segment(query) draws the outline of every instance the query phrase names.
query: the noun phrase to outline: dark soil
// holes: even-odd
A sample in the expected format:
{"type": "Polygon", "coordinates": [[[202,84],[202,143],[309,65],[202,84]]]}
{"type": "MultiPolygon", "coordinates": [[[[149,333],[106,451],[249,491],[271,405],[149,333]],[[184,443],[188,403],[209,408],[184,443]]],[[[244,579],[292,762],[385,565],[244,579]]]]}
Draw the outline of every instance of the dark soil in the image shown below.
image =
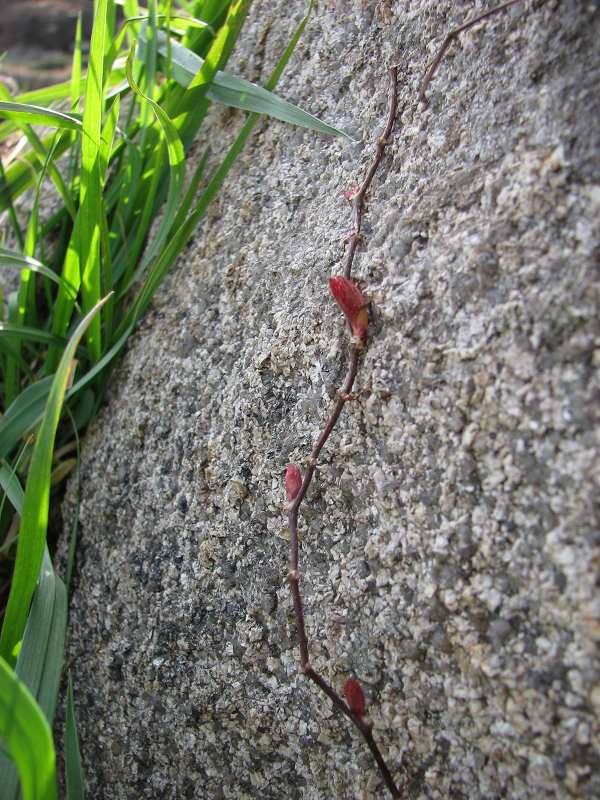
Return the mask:
{"type": "Polygon", "coordinates": [[[0,53],[6,53],[0,65],[0,74],[13,92],[34,88],[65,80],[69,77],[71,60],[77,16],[80,11],[83,15],[84,37],[88,39],[91,29],[93,0],[13,0],[0,0],[0,53]]]}

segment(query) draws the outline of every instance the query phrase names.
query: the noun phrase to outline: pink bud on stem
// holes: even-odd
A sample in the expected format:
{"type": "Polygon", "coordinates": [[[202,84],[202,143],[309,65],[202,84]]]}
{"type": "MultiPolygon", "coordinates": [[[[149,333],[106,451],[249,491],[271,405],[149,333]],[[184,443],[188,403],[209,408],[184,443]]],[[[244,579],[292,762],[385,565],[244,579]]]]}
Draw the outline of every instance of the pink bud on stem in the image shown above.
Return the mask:
{"type": "Polygon", "coordinates": [[[365,713],[365,699],[364,694],[359,682],[353,678],[348,678],[344,686],[343,692],[350,709],[356,716],[363,717],[365,713]]]}
{"type": "Polygon", "coordinates": [[[342,192],[343,197],[350,202],[352,202],[354,198],[358,193],[359,189],[358,185],[354,184],[350,189],[342,192]]]}
{"type": "Polygon", "coordinates": [[[292,464],[287,464],[284,482],[288,502],[292,502],[296,498],[302,485],[302,477],[300,471],[296,465],[292,464]]]}
{"type": "Polygon", "coordinates": [[[365,340],[368,324],[368,317],[367,304],[364,297],[356,285],[353,281],[342,276],[337,276],[330,279],[330,288],[334,298],[345,315],[355,336],[361,340],[365,340]]]}

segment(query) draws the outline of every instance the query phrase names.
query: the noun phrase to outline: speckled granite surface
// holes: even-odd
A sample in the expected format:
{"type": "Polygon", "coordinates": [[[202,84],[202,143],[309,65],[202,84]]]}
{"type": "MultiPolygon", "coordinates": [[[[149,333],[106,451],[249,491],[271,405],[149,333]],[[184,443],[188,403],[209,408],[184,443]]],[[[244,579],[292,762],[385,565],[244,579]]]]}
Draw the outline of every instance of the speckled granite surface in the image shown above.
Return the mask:
{"type": "MultiPolygon", "coordinates": [[[[484,4],[444,2],[321,2],[278,91],[353,132],[364,144],[346,144],[275,124],[261,128],[133,341],[114,379],[114,390],[83,448],[82,530],[68,644],[90,798],[300,798],[320,800],[386,797],[385,791],[362,743],[297,672],[296,640],[288,588],[282,477],[286,462],[303,460],[319,430],[344,369],[345,327],[328,295],[327,278],[338,270],[351,217],[341,191],[360,180],[385,113],[387,63],[398,63],[400,104],[396,132],[370,196],[365,222],[367,244],[354,269],[373,301],[371,339],[358,380],[371,394],[348,408],[327,448],[303,511],[301,555],[312,661],[339,688],[350,670],[362,680],[382,748],[408,799],[600,797],[600,609],[598,593],[600,181],[600,11],[587,2],[526,2],[463,37],[439,69],[426,111],[417,106],[416,90],[424,67],[445,32],[484,4]]],[[[303,2],[257,2],[234,70],[262,82],[303,9],[303,2]]],[[[215,117],[226,141],[240,118],[218,110],[215,117]]]]}

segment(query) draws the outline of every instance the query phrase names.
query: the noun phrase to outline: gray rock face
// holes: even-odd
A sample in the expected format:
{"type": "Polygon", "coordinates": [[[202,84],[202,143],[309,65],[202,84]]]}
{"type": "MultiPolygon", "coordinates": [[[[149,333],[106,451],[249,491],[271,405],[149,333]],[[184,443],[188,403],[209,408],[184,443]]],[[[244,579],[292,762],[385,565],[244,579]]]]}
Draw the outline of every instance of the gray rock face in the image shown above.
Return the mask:
{"type": "MultiPolygon", "coordinates": [[[[452,48],[430,88],[430,108],[420,108],[415,94],[424,68],[446,32],[483,5],[446,2],[321,2],[278,91],[353,133],[363,144],[344,144],[275,123],[261,128],[134,339],[115,378],[111,398],[84,444],[82,524],[69,642],[89,796],[100,798],[385,798],[385,788],[362,741],[297,671],[297,641],[288,588],[283,473],[287,461],[303,463],[326,418],[345,366],[347,336],[341,315],[328,294],[327,278],[339,271],[351,211],[341,192],[361,180],[385,117],[388,63],[399,63],[399,110],[395,134],[369,197],[364,226],[366,241],[354,270],[372,301],[370,339],[357,382],[370,393],[348,406],[326,450],[301,515],[301,563],[312,662],[338,689],[352,672],[365,686],[370,714],[390,767],[410,798],[590,798],[600,796],[600,607],[598,598],[600,335],[598,316],[600,241],[600,13],[592,2],[523,3],[466,34],[452,48]]],[[[304,3],[257,2],[233,70],[263,83],[304,3]]],[[[238,116],[216,111],[217,138],[227,140],[238,116]]]]}

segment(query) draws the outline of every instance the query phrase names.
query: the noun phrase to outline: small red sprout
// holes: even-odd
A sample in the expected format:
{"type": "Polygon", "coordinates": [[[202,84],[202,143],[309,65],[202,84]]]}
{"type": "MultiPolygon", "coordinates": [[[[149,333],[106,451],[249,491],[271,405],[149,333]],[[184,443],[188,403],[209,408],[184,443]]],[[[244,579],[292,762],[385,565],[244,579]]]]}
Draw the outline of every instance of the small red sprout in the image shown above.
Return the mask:
{"type": "Polygon", "coordinates": [[[343,197],[350,202],[352,202],[354,198],[359,192],[359,186],[355,184],[351,186],[351,188],[342,192],[343,197]]]}
{"type": "Polygon", "coordinates": [[[358,717],[363,717],[365,713],[365,699],[364,694],[359,682],[353,678],[348,678],[344,686],[343,691],[350,710],[358,717]]]}
{"type": "Polygon", "coordinates": [[[367,304],[361,292],[353,281],[342,276],[337,276],[330,279],[330,288],[334,298],[347,318],[350,325],[355,336],[361,340],[365,340],[368,324],[368,317],[367,304]]]}
{"type": "Polygon", "coordinates": [[[292,464],[287,464],[284,482],[288,501],[291,502],[296,498],[302,485],[302,477],[300,471],[296,465],[292,464]]]}

